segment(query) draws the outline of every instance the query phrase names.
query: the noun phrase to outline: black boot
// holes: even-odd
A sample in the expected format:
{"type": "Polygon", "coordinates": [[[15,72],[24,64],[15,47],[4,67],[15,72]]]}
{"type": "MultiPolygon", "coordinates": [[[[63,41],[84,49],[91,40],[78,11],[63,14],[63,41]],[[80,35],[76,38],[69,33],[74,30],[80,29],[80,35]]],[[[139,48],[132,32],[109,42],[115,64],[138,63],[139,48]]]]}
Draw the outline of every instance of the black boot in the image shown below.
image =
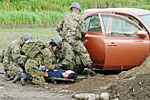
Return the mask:
{"type": "Polygon", "coordinates": [[[33,77],[32,79],[32,76],[27,73],[23,73],[21,80],[21,82],[22,86],[26,86],[25,85],[27,81],[27,80],[32,81],[33,77]]]}
{"type": "Polygon", "coordinates": [[[17,80],[18,82],[21,78],[21,74],[19,74],[21,73],[17,74],[13,81],[13,83],[16,83],[17,80]]]}
{"type": "Polygon", "coordinates": [[[10,76],[8,75],[7,71],[4,71],[4,76],[6,81],[7,79],[7,81],[11,80],[10,76]]]}
{"type": "Polygon", "coordinates": [[[87,73],[93,76],[96,74],[94,70],[93,69],[92,65],[91,64],[87,64],[86,67],[88,69],[84,69],[88,72],[87,73]]]}
{"type": "Polygon", "coordinates": [[[21,78],[21,82],[22,86],[25,86],[25,84],[27,80],[27,74],[23,74],[21,78]]]}

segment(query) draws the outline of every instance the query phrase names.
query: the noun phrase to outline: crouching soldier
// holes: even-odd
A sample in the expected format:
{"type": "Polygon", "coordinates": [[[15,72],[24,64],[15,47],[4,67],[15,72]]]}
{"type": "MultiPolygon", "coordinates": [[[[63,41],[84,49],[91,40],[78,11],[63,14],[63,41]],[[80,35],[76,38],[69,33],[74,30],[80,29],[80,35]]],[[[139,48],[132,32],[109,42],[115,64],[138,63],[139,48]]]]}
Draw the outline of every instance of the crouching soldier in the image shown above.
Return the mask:
{"type": "Polygon", "coordinates": [[[60,68],[66,70],[72,70],[76,72],[77,74],[81,74],[85,68],[89,69],[86,71],[90,72],[88,73],[94,75],[95,73],[92,69],[92,67],[90,66],[88,67],[84,65],[83,60],[85,59],[81,59],[80,55],[73,51],[71,46],[66,42],[63,39],[60,35],[56,35],[52,37],[52,39],[49,44],[50,44],[51,50],[53,53],[53,64],[54,64],[56,68],[60,68]]]}
{"type": "Polygon", "coordinates": [[[44,42],[37,40],[39,41],[27,41],[29,42],[25,44],[23,49],[23,53],[24,52],[26,56],[28,56],[29,59],[27,61],[25,65],[26,73],[24,73],[22,80],[21,78],[22,85],[25,85],[25,83],[28,79],[28,83],[29,82],[33,84],[40,85],[45,83],[45,80],[43,76],[42,75],[41,71],[39,70],[40,66],[44,66],[45,67],[47,71],[52,70],[55,68],[52,65],[51,53],[49,49],[47,47],[44,42]]]}
{"type": "Polygon", "coordinates": [[[5,51],[3,60],[4,72],[5,79],[8,80],[14,79],[14,83],[15,82],[21,78],[21,74],[24,70],[24,65],[27,59],[27,55],[26,57],[22,52],[22,47],[24,46],[25,42],[29,40],[30,39],[32,39],[32,36],[29,34],[25,34],[21,36],[20,40],[16,40],[10,43],[8,46],[7,50],[5,51]]]}

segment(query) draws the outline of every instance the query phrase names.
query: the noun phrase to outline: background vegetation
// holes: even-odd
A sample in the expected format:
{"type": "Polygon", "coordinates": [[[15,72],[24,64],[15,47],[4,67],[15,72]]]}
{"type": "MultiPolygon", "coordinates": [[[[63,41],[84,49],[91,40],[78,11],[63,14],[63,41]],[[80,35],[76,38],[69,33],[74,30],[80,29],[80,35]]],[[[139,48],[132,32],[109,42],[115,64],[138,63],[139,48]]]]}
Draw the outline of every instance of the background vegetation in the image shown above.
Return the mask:
{"type": "Polygon", "coordinates": [[[122,8],[126,7],[135,8],[139,8],[150,9],[150,0],[0,0],[0,25],[8,25],[27,24],[57,24],[64,14],[68,13],[69,11],[69,6],[70,6],[72,2],[79,2],[83,10],[82,11],[89,8],[111,8],[122,7],[122,8]]]}

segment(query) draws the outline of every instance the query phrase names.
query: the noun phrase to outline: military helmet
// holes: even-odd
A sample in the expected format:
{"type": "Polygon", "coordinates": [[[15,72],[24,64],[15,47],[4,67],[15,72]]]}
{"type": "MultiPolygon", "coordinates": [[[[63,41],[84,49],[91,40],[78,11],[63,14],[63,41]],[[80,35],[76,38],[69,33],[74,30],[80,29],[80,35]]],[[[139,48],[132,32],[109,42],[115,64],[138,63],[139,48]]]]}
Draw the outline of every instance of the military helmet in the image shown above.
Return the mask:
{"type": "Polygon", "coordinates": [[[73,2],[71,6],[70,5],[70,10],[72,10],[72,8],[76,8],[80,10],[81,12],[80,5],[80,4],[76,2],[73,2]]]}
{"type": "Polygon", "coordinates": [[[61,47],[61,46],[63,39],[58,33],[57,35],[53,36],[51,40],[50,44],[55,43],[60,49],[61,47]]]}
{"type": "Polygon", "coordinates": [[[30,39],[32,39],[32,36],[29,34],[25,34],[21,36],[21,40],[22,38],[25,42],[26,41],[30,39]]]}

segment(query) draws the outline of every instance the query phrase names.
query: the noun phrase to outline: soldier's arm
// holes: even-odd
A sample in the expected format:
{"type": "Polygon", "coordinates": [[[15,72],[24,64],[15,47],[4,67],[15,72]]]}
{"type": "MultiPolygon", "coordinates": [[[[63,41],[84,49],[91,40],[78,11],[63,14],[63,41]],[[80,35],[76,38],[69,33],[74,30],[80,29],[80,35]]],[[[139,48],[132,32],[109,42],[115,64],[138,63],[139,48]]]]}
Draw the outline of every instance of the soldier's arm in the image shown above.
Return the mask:
{"type": "Polygon", "coordinates": [[[15,46],[12,50],[12,57],[15,62],[19,65],[24,66],[25,63],[27,59],[27,56],[23,55],[21,55],[20,51],[22,50],[18,47],[20,46],[15,46]]]}
{"type": "Polygon", "coordinates": [[[44,48],[46,49],[41,50],[43,56],[43,60],[45,68],[49,70],[53,70],[54,68],[54,66],[52,64],[52,58],[51,60],[52,56],[51,58],[52,55],[49,49],[48,48],[44,48]]]}
{"type": "Polygon", "coordinates": [[[81,34],[82,38],[84,38],[86,30],[86,28],[85,23],[83,18],[81,17],[79,21],[79,27],[81,34]]]}
{"type": "Polygon", "coordinates": [[[64,21],[64,17],[59,23],[56,28],[56,31],[60,33],[62,30],[64,21]]]}
{"type": "Polygon", "coordinates": [[[15,45],[12,49],[12,57],[15,62],[17,62],[17,61],[19,58],[21,54],[20,53],[20,49],[18,45],[15,45]]]}

